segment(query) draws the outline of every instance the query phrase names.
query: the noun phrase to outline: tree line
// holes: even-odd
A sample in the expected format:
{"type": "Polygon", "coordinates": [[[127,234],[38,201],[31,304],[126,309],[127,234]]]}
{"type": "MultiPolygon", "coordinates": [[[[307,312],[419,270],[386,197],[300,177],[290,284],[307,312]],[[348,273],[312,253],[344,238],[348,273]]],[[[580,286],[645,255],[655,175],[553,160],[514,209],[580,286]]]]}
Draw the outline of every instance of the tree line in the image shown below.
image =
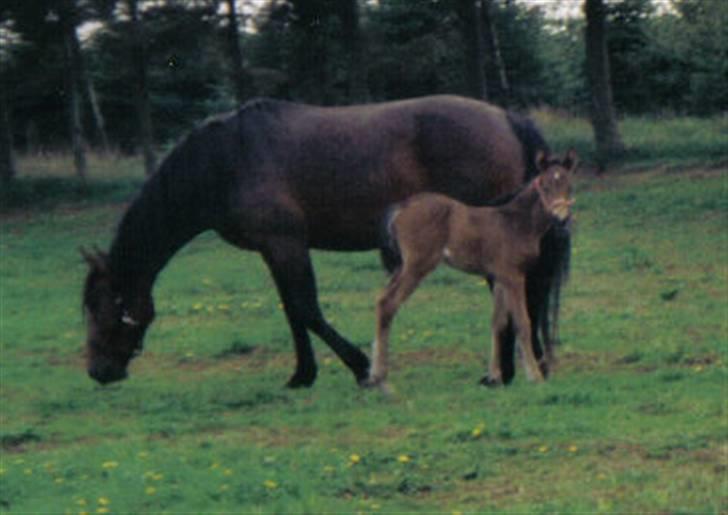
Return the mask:
{"type": "Polygon", "coordinates": [[[155,168],[158,151],[196,121],[261,95],[326,105],[378,101],[441,93],[456,93],[484,99],[515,110],[544,105],[591,117],[598,154],[605,159],[622,151],[617,116],[621,114],[724,114],[728,105],[728,5],[724,0],[583,0],[581,16],[567,17],[524,0],[37,0],[4,0],[0,9],[0,172],[6,181],[14,175],[13,153],[32,153],[71,148],[78,174],[85,178],[87,149],[142,153],[148,174],[155,168]]]}

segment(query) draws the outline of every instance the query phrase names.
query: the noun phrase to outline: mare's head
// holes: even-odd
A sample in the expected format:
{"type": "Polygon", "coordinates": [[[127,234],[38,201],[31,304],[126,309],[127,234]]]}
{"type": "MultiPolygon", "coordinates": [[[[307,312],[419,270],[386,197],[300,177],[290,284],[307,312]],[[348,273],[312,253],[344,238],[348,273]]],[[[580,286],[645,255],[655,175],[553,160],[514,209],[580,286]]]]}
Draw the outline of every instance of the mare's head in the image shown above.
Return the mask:
{"type": "Polygon", "coordinates": [[[571,149],[561,158],[552,158],[539,151],[536,156],[536,165],[540,173],[534,180],[534,184],[547,211],[560,221],[566,220],[570,215],[570,207],[574,202],[571,197],[572,187],[572,179],[578,164],[578,160],[575,150],[571,149]]]}
{"type": "Polygon", "coordinates": [[[133,298],[123,297],[110,269],[107,255],[97,251],[92,254],[82,251],[82,255],[89,265],[89,270],[85,283],[83,294],[83,307],[87,325],[87,370],[90,376],[102,385],[127,378],[127,367],[132,358],[141,353],[145,331],[154,318],[154,308],[151,296],[147,294],[133,298]]]}

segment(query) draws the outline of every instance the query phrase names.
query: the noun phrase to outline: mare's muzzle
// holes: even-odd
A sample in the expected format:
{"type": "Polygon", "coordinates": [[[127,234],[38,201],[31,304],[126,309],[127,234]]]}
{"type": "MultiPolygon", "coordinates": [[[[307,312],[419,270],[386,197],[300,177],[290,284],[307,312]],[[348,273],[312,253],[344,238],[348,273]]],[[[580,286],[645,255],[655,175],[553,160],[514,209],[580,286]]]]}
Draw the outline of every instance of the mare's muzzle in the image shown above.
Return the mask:
{"type": "Polygon", "coordinates": [[[90,377],[102,385],[126,379],[128,375],[126,366],[121,366],[109,359],[104,357],[98,357],[88,367],[88,373],[90,377]]]}

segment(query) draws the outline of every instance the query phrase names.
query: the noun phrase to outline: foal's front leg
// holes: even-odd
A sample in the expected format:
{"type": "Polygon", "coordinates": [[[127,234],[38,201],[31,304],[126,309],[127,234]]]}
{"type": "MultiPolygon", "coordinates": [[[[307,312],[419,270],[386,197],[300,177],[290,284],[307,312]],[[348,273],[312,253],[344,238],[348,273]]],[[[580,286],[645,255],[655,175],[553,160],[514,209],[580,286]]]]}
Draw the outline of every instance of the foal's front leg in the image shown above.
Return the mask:
{"type": "Polygon", "coordinates": [[[504,342],[504,338],[509,336],[509,318],[504,291],[500,284],[496,284],[492,287],[493,299],[493,310],[491,322],[492,343],[491,350],[491,356],[488,369],[488,373],[479,383],[489,387],[496,387],[504,385],[505,381],[503,375],[502,366],[502,355],[504,342]]]}
{"type": "Polygon", "coordinates": [[[526,299],[525,280],[522,278],[515,279],[504,285],[506,303],[514,324],[517,343],[520,347],[523,360],[527,375],[530,380],[537,382],[543,382],[545,378],[543,372],[535,355],[532,343],[532,337],[531,324],[527,308],[526,299]]]}

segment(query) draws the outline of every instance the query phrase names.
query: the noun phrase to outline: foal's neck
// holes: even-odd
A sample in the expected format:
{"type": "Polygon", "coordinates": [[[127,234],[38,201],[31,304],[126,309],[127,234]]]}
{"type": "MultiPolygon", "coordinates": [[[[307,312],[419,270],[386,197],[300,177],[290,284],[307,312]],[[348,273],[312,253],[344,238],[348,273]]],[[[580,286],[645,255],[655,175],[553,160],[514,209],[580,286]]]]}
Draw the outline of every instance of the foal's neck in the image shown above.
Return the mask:
{"type": "Polygon", "coordinates": [[[545,233],[551,226],[554,222],[554,216],[547,210],[541,195],[538,190],[534,181],[526,187],[508,203],[503,206],[498,208],[502,215],[515,221],[520,231],[529,233],[539,237],[545,233]]]}

